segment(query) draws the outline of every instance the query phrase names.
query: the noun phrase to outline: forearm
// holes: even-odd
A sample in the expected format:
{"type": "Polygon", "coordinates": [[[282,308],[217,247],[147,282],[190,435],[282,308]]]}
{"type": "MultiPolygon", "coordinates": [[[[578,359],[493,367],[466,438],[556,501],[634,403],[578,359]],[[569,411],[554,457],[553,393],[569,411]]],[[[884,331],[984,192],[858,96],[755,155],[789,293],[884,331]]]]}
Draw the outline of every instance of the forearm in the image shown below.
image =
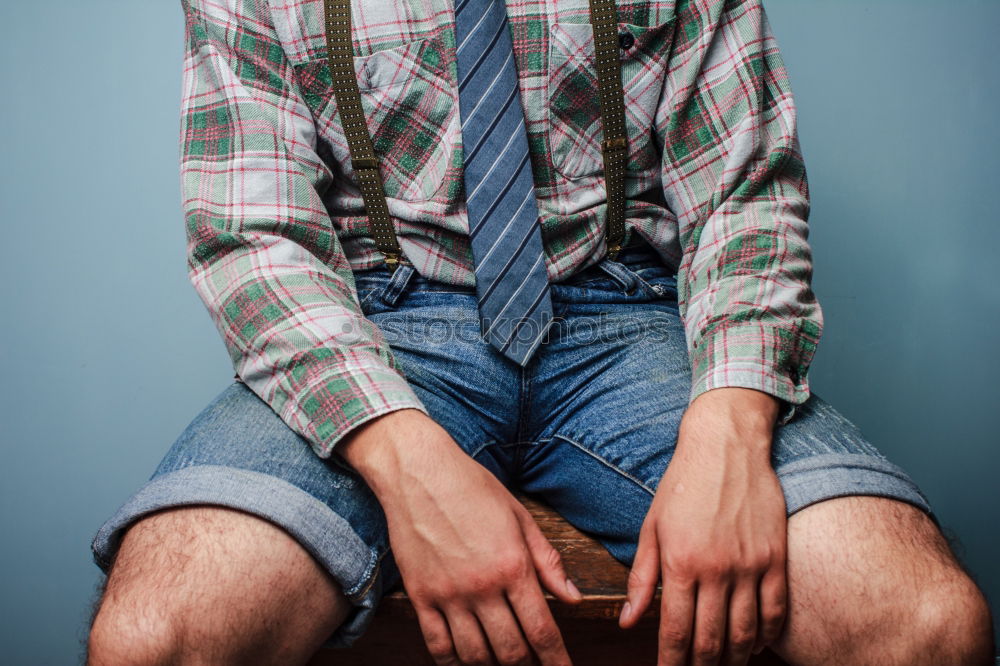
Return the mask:
{"type": "Polygon", "coordinates": [[[699,448],[721,453],[731,452],[769,455],[773,430],[779,413],[780,403],[774,396],[758,390],[735,387],[707,390],[692,401],[685,413],[681,423],[678,446],[699,448]]]}
{"type": "Polygon", "coordinates": [[[378,417],[359,426],[342,439],[336,450],[342,459],[363,477],[376,495],[384,501],[392,493],[404,487],[412,487],[414,479],[420,485],[434,482],[429,476],[440,474],[448,455],[462,452],[447,432],[428,415],[416,409],[401,409],[378,417]]]}

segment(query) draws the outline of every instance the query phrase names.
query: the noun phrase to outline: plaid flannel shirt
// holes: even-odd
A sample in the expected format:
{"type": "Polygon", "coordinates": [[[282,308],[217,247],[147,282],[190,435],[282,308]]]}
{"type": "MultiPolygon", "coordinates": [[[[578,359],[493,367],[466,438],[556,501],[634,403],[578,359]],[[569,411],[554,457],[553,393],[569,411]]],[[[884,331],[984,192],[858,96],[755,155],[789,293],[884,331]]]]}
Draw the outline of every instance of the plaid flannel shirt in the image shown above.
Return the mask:
{"type": "MultiPolygon", "coordinates": [[[[182,0],[186,22],[180,138],[182,196],[186,222],[190,279],[221,333],[238,376],[324,458],[351,428],[401,407],[425,409],[402,375],[384,338],[360,311],[351,271],[378,265],[332,90],[326,51],[322,0],[182,0]]],[[[712,387],[741,386],[768,392],[793,409],[809,397],[806,373],[821,332],[822,314],[811,289],[811,256],[807,242],[808,188],[797,137],[795,109],[787,74],[760,0],[618,0],[622,72],[628,135],[627,234],[647,239],[678,274],[679,298],[692,369],[691,400],[712,387]]],[[[474,285],[462,186],[462,151],[457,93],[453,4],[447,0],[353,0],[354,67],[402,251],[421,275],[456,285],[474,285]]],[[[550,281],[566,277],[604,257],[605,207],[593,43],[586,0],[507,0],[550,281]]]]}

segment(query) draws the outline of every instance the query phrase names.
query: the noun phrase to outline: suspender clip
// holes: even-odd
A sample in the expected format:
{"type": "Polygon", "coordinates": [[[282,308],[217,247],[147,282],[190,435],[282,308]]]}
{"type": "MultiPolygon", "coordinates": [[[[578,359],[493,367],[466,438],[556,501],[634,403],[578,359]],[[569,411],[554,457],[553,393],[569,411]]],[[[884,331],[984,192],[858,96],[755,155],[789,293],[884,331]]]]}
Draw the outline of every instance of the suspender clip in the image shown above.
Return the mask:
{"type": "Polygon", "coordinates": [[[617,137],[617,138],[606,140],[602,142],[602,152],[610,152],[618,150],[623,150],[627,149],[627,139],[624,137],[617,137]]]}
{"type": "Polygon", "coordinates": [[[362,157],[360,158],[352,158],[352,165],[355,171],[365,170],[366,169],[378,169],[378,163],[376,159],[372,158],[366,158],[362,157]]]}
{"type": "Polygon", "coordinates": [[[394,272],[400,265],[412,265],[405,257],[400,254],[389,252],[383,252],[384,258],[384,262],[389,269],[394,272]]]}

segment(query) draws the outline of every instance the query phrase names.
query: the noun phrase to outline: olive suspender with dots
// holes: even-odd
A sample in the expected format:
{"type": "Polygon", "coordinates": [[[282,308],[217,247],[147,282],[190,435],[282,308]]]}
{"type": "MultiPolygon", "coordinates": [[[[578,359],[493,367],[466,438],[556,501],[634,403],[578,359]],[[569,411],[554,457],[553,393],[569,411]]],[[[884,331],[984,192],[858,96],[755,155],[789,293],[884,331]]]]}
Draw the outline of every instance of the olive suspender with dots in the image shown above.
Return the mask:
{"type": "MultiPolygon", "coordinates": [[[[353,168],[356,173],[375,243],[391,271],[404,261],[388,209],[383,183],[368,128],[364,116],[353,60],[350,0],[324,0],[328,61],[338,110],[347,140],[353,168]]],[[[624,110],[624,95],[621,83],[616,7],[613,0],[589,0],[591,23],[594,35],[599,100],[604,138],[602,151],[607,199],[607,226],[606,243],[608,256],[614,258],[620,250],[625,228],[624,176],[628,150],[624,110]]]]}
{"type": "Polygon", "coordinates": [[[377,247],[384,255],[386,264],[393,270],[397,267],[402,257],[386,201],[383,183],[369,132],[364,115],[353,60],[353,47],[351,35],[351,13],[350,0],[325,0],[325,23],[329,66],[341,122],[348,142],[353,167],[356,173],[369,221],[369,225],[377,247]]]}
{"type": "Polygon", "coordinates": [[[607,220],[606,243],[608,256],[613,259],[621,248],[625,230],[625,205],[624,178],[628,152],[624,107],[624,94],[621,78],[617,11],[613,0],[589,0],[590,18],[594,36],[598,88],[603,134],[602,151],[607,203],[606,214],[607,220]]]}

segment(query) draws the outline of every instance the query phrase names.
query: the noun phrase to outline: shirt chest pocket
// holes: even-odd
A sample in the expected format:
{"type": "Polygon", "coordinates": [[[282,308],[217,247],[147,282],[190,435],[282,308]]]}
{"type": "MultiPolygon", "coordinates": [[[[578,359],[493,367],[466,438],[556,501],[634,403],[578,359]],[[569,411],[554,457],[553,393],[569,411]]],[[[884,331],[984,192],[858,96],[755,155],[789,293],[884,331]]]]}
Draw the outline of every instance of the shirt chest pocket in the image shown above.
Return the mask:
{"type": "MultiPolygon", "coordinates": [[[[458,114],[457,91],[448,61],[449,55],[439,36],[409,42],[354,59],[362,107],[380,169],[387,197],[413,202],[427,201],[446,194],[445,185],[456,177],[448,172],[460,157],[460,120],[458,114]]],[[[328,66],[325,60],[307,63],[299,73],[304,84],[313,88],[310,104],[320,118],[325,112],[328,122],[334,110],[335,92],[332,87],[328,66]]],[[[355,180],[340,120],[323,124],[337,136],[331,137],[335,155],[341,162],[344,172],[355,180]]]]}
{"type": "MultiPolygon", "coordinates": [[[[553,167],[566,178],[576,179],[598,175],[603,171],[601,144],[603,133],[597,92],[598,86],[592,26],[588,23],[556,23],[550,25],[548,64],[548,130],[553,167]]],[[[626,23],[618,23],[622,80],[629,150],[627,167],[630,172],[641,173],[659,169],[658,151],[654,142],[654,119],[660,100],[672,38],[674,19],[654,26],[643,26],[626,23]]]]}

